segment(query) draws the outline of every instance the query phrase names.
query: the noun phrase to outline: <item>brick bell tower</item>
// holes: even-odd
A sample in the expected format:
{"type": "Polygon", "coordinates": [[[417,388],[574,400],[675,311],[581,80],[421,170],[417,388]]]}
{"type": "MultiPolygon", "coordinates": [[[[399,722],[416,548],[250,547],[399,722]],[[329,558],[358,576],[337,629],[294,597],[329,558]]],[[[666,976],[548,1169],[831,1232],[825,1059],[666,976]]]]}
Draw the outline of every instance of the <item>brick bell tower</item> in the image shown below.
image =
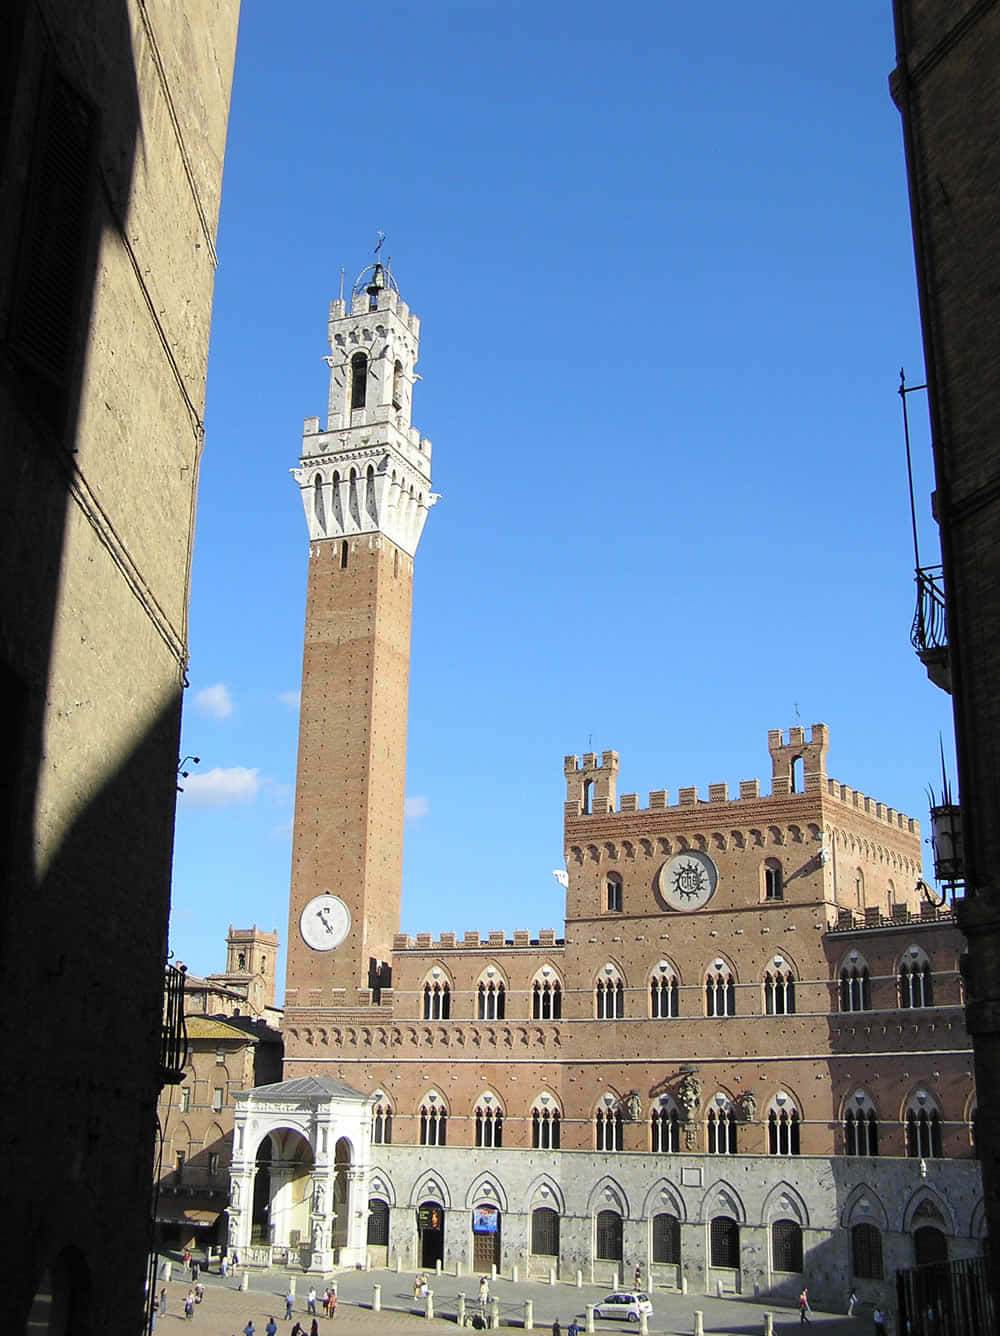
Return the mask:
{"type": "Polygon", "coordinates": [[[431,444],[410,424],[411,394],[418,351],[419,321],[402,300],[390,270],[377,260],[359,275],[347,304],[342,297],[331,302],[329,316],[329,397],[325,431],[317,418],[305,419],[300,466],[292,472],[300,488],[310,537],[290,892],[285,1005],[290,1017],[303,1009],[357,1008],[370,1005],[389,982],[391,938],[399,929],[411,601],[413,560],[429,507],[437,500],[430,490],[431,444]]]}

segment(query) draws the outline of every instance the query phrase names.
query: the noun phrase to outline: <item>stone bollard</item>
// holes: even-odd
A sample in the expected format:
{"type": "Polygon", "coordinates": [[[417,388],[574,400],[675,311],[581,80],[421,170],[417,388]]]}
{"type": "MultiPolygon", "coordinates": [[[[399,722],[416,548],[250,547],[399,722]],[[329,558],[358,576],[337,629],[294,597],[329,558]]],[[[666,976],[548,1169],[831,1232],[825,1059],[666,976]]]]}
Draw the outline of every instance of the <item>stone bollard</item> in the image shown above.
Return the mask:
{"type": "Polygon", "coordinates": [[[497,1277],[497,1269],[495,1261],[494,1263],[491,1263],[491,1270],[490,1277],[492,1281],[495,1281],[497,1277]]]}
{"type": "Polygon", "coordinates": [[[457,1297],[456,1322],[459,1328],[464,1328],[466,1324],[466,1296],[464,1292],[460,1292],[457,1297]]]}
{"type": "Polygon", "coordinates": [[[170,1282],[172,1275],[172,1259],[167,1258],[163,1264],[163,1278],[165,1282],[170,1282]]]}
{"type": "Polygon", "coordinates": [[[370,1253],[366,1252],[364,1268],[366,1271],[370,1271],[372,1268],[372,1261],[370,1253]]]}
{"type": "Polygon", "coordinates": [[[693,1336],[704,1336],[703,1319],[703,1314],[702,1310],[694,1310],[694,1321],[693,1336]]]}
{"type": "Polygon", "coordinates": [[[525,1330],[532,1330],[534,1325],[533,1318],[533,1301],[530,1299],[525,1299],[523,1307],[523,1325],[525,1330]]]}
{"type": "Polygon", "coordinates": [[[764,1316],[764,1336],[774,1336],[774,1315],[770,1312],[766,1312],[764,1316]]]}
{"type": "Polygon", "coordinates": [[[434,1316],[433,1291],[429,1289],[426,1296],[426,1317],[431,1320],[434,1316]]]}
{"type": "Polygon", "coordinates": [[[618,1291],[621,1287],[620,1274],[616,1266],[613,1275],[613,1280],[612,1289],[618,1291]]]}
{"type": "Polygon", "coordinates": [[[372,1285],[372,1313],[381,1313],[382,1309],[382,1285],[372,1285]]]}
{"type": "Polygon", "coordinates": [[[514,1284],[518,1283],[519,1275],[518,1265],[516,1262],[512,1264],[511,1272],[512,1270],[511,1279],[514,1284]]]}
{"type": "Polygon", "coordinates": [[[720,1278],[717,1282],[716,1292],[717,1296],[720,1300],[723,1296],[723,1284],[720,1278]]]}
{"type": "Polygon", "coordinates": [[[293,1274],[289,1274],[288,1281],[287,1291],[291,1293],[294,1296],[296,1292],[296,1276],[293,1274]]]}
{"type": "Polygon", "coordinates": [[[240,1283],[240,1290],[244,1292],[248,1291],[249,1287],[249,1274],[247,1270],[243,1269],[241,1274],[240,1283]]]}
{"type": "Polygon", "coordinates": [[[554,1286],[556,1283],[556,1266],[550,1266],[549,1271],[549,1282],[550,1286],[554,1286]]]}
{"type": "Polygon", "coordinates": [[[686,1275],[681,1277],[681,1294],[685,1296],[688,1292],[688,1280],[686,1275]]]}
{"type": "Polygon", "coordinates": [[[640,1336],[648,1336],[648,1314],[643,1310],[640,1314],[640,1336]]]}
{"type": "Polygon", "coordinates": [[[395,1260],[395,1268],[396,1274],[401,1274],[402,1270],[402,1257],[400,1253],[397,1253],[395,1260]]]}
{"type": "Polygon", "coordinates": [[[443,1267],[442,1260],[441,1258],[437,1258],[435,1265],[436,1274],[441,1275],[443,1267]]]}
{"type": "Polygon", "coordinates": [[[578,1268],[576,1271],[576,1287],[581,1290],[583,1281],[582,1278],[582,1270],[578,1268]]]}
{"type": "Polygon", "coordinates": [[[595,1329],[594,1322],[594,1304],[587,1304],[585,1307],[585,1328],[588,1333],[593,1333],[595,1329]]]}
{"type": "Polygon", "coordinates": [[[499,1300],[496,1296],[490,1299],[490,1327],[495,1330],[500,1328],[500,1321],[499,1300]]]}

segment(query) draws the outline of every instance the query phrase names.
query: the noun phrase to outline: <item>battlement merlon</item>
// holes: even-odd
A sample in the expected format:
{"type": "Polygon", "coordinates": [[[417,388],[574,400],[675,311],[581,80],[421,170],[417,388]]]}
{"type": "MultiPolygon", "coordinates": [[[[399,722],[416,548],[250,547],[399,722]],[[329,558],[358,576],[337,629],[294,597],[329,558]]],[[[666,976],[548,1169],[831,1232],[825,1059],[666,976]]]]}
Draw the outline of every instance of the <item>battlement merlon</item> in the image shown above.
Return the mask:
{"type": "Polygon", "coordinates": [[[582,764],[576,755],[564,756],[564,774],[567,786],[565,810],[567,816],[577,816],[614,811],[616,802],[616,785],[619,762],[618,752],[612,750],[604,750],[599,762],[595,753],[590,752],[583,754],[582,764]]]}
{"type": "Polygon", "coordinates": [[[387,312],[393,313],[414,337],[419,337],[420,319],[409,308],[390,284],[379,292],[376,307],[371,307],[368,295],[364,292],[355,294],[349,310],[347,302],[340,298],[331,300],[329,308],[329,325],[332,340],[334,324],[350,316],[365,315],[387,312]]]}

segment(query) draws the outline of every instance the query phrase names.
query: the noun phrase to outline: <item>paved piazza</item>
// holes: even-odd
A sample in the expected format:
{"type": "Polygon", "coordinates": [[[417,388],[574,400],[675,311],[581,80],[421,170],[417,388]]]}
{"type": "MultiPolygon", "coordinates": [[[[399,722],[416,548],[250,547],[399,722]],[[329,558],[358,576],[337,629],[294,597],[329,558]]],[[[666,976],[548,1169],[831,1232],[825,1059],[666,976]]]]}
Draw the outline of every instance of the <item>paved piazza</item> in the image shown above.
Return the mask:
{"type": "MultiPolygon", "coordinates": [[[[347,1271],[314,1280],[300,1272],[295,1275],[296,1297],[292,1324],[283,1319],[287,1271],[250,1272],[248,1290],[241,1290],[238,1282],[202,1272],[204,1299],[187,1325],[182,1303],[190,1285],[175,1278],[186,1273],[175,1262],[167,1291],[167,1312],[156,1324],[160,1336],[182,1336],[176,1323],[191,1326],[191,1336],[239,1336],[252,1318],[256,1336],[262,1336],[270,1313],[278,1323],[278,1336],[287,1336],[296,1319],[309,1329],[305,1295],[313,1282],[319,1295],[332,1278],[337,1284],[339,1299],[336,1319],[326,1319],[318,1302],[320,1336],[371,1336],[383,1332],[429,1336],[429,1332],[454,1330],[457,1295],[465,1293],[468,1313],[478,1310],[478,1282],[474,1276],[430,1276],[437,1316],[429,1322],[412,1298],[413,1273],[347,1271]],[[382,1311],[374,1312],[371,1307],[373,1285],[381,1285],[382,1311]]],[[[691,1336],[696,1309],[702,1311],[705,1336],[746,1336],[764,1331],[765,1312],[774,1312],[774,1330],[787,1336],[800,1327],[798,1312],[731,1298],[679,1294],[660,1290],[652,1294],[654,1313],[648,1331],[666,1336],[691,1336]]],[[[563,1334],[574,1315],[582,1325],[586,1304],[598,1301],[609,1291],[604,1287],[515,1283],[500,1278],[491,1283],[491,1294],[499,1298],[502,1327],[522,1327],[525,1299],[533,1302],[535,1330],[549,1336],[553,1319],[559,1319],[563,1334]]],[[[869,1336],[873,1328],[870,1308],[862,1308],[854,1319],[816,1311],[810,1324],[824,1336],[869,1336]]],[[[629,1323],[596,1322],[597,1336],[630,1335],[638,1330],[629,1323]]]]}

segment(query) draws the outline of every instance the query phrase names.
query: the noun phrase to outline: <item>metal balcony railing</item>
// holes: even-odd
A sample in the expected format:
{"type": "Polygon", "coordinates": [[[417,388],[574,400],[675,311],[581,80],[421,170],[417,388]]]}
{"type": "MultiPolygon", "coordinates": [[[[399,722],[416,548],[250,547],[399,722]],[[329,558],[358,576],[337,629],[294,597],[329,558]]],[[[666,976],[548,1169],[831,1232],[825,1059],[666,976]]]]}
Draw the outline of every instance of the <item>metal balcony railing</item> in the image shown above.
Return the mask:
{"type": "Polygon", "coordinates": [[[911,631],[911,642],[919,656],[931,651],[947,650],[946,610],[942,567],[938,565],[916,569],[917,603],[911,631]]]}
{"type": "Polygon", "coordinates": [[[186,966],[167,964],[165,974],[165,987],[161,1045],[160,1071],[161,1083],[165,1085],[178,1085],[183,1078],[188,1043],[184,1011],[184,986],[186,966]]]}

